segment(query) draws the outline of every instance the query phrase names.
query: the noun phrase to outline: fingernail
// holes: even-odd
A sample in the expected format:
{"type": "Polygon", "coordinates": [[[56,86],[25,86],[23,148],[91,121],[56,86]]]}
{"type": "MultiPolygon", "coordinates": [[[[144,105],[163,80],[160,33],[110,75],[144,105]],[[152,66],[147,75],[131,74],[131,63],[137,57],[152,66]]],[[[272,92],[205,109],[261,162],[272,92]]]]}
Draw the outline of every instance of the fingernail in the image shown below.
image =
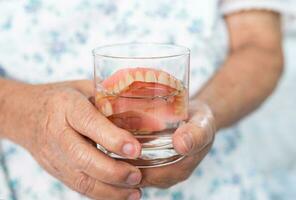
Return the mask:
{"type": "Polygon", "coordinates": [[[141,196],[139,192],[135,192],[131,194],[130,194],[128,198],[128,200],[140,200],[141,196]]]}
{"type": "Polygon", "coordinates": [[[141,179],[141,174],[137,172],[131,172],[133,173],[129,174],[128,179],[127,177],[126,183],[129,185],[136,185],[140,183],[141,179]]]}
{"type": "Polygon", "coordinates": [[[185,145],[186,151],[188,152],[192,149],[193,145],[192,137],[190,133],[184,133],[182,137],[185,145]]]}
{"type": "Polygon", "coordinates": [[[134,156],[135,152],[135,148],[133,144],[129,143],[125,144],[124,144],[122,148],[123,155],[124,154],[128,156],[134,156]]]}

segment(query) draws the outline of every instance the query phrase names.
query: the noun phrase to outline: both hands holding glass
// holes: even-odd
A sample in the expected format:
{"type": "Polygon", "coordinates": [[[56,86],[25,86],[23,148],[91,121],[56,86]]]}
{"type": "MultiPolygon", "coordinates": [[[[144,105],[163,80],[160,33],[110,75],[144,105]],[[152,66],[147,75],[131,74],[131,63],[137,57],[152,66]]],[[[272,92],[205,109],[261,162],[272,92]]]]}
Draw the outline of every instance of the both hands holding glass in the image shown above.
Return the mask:
{"type": "Polygon", "coordinates": [[[188,178],[210,149],[214,139],[215,131],[233,124],[258,107],[272,92],[280,79],[283,69],[280,16],[276,13],[263,11],[250,11],[225,17],[230,37],[229,54],[223,65],[213,76],[195,97],[189,100],[189,50],[183,47],[168,45],[144,44],[133,44],[106,46],[94,50],[95,85],[89,80],[37,85],[32,85],[0,78],[0,136],[22,146],[31,153],[37,162],[52,175],[74,190],[94,199],[140,199],[141,193],[139,188],[150,187],[167,188],[188,178]]]}
{"type": "Polygon", "coordinates": [[[92,81],[77,81],[33,86],[15,82],[10,82],[7,96],[1,109],[8,115],[17,115],[18,124],[16,128],[10,121],[11,116],[4,116],[3,121],[6,125],[3,132],[13,130],[17,132],[21,130],[23,134],[9,134],[8,138],[26,148],[47,171],[73,189],[91,198],[109,198],[110,194],[116,199],[139,199],[141,195],[140,188],[149,186],[163,188],[169,187],[188,178],[197,165],[209,151],[214,138],[214,123],[213,116],[209,108],[201,102],[194,102],[194,112],[189,111],[189,49],[180,46],[153,44],[127,44],[108,46],[93,50],[95,67],[95,95],[92,81]],[[34,105],[20,112],[15,111],[29,104],[34,105]],[[18,106],[5,106],[5,104],[13,104],[18,106]],[[94,96],[94,102],[89,101],[94,96]]]}
{"type": "Polygon", "coordinates": [[[189,93],[188,89],[189,83],[189,70],[190,50],[184,47],[170,45],[152,44],[124,44],[101,47],[94,50],[96,94],[95,95],[95,104],[99,111],[114,124],[119,127],[130,132],[138,140],[141,145],[141,154],[135,159],[125,159],[125,156],[121,154],[118,155],[110,149],[99,144],[98,147],[104,152],[108,154],[112,157],[122,159],[141,168],[159,167],[177,162],[183,158],[182,154],[186,154],[192,146],[192,135],[187,135],[194,130],[194,125],[197,128],[211,128],[206,135],[210,135],[207,142],[209,143],[213,137],[213,125],[211,111],[204,105],[200,101],[197,106],[199,115],[203,117],[190,121],[190,126],[185,124],[189,118],[188,108],[189,93]]]}

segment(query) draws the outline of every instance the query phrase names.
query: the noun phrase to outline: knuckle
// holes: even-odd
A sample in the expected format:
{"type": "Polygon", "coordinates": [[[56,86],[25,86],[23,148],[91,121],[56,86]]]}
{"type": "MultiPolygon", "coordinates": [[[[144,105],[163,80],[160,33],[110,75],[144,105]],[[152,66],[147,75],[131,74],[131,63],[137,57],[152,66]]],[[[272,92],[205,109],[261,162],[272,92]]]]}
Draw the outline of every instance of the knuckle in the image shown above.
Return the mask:
{"type": "Polygon", "coordinates": [[[82,103],[82,102],[78,104],[80,104],[77,108],[80,108],[78,109],[77,109],[77,113],[78,111],[81,117],[80,120],[81,121],[81,125],[86,128],[90,128],[91,127],[95,124],[97,120],[96,116],[93,112],[93,111],[89,109],[88,104],[82,103]],[[84,115],[81,115],[82,114],[84,115]]]}
{"type": "Polygon", "coordinates": [[[53,103],[51,104],[50,105],[54,104],[52,105],[55,105],[57,103],[63,103],[69,101],[71,92],[73,90],[66,88],[68,89],[57,89],[53,91],[50,92],[49,97],[49,103],[53,103]]]}
{"type": "Polygon", "coordinates": [[[74,99],[72,97],[74,93],[74,89],[68,88],[61,88],[57,89],[52,89],[44,93],[47,96],[45,101],[44,104],[44,108],[46,109],[47,113],[51,113],[53,114],[59,111],[59,112],[64,111],[67,109],[67,106],[71,105],[70,101],[74,99]]]}
{"type": "Polygon", "coordinates": [[[69,140],[69,136],[71,135],[69,135],[71,130],[70,127],[63,127],[63,128],[55,132],[56,134],[53,135],[57,141],[67,141],[69,140]]]}
{"type": "Polygon", "coordinates": [[[106,167],[105,173],[104,173],[107,179],[108,178],[111,182],[118,183],[122,183],[124,182],[128,175],[128,174],[124,168],[120,168],[116,166],[118,165],[110,165],[107,169],[106,167]]]}
{"type": "Polygon", "coordinates": [[[74,163],[78,166],[80,170],[85,171],[86,171],[90,168],[92,161],[92,157],[90,153],[90,152],[85,149],[85,145],[79,142],[75,143],[74,143],[69,146],[69,150],[73,163],[74,163]]]}
{"type": "Polygon", "coordinates": [[[90,177],[85,174],[81,173],[81,175],[79,175],[79,176],[75,181],[74,186],[75,190],[76,190],[80,193],[84,195],[89,194],[91,194],[94,189],[95,185],[95,181],[94,179],[90,177]]]}

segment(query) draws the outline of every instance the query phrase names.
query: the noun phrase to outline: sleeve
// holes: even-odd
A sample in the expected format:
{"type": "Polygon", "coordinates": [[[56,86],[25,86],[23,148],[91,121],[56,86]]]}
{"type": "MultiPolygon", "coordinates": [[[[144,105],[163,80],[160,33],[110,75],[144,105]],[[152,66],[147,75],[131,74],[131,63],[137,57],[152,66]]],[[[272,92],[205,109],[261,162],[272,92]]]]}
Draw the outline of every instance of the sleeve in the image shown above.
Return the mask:
{"type": "Polygon", "coordinates": [[[0,77],[5,77],[6,75],[6,71],[4,69],[1,65],[0,63],[0,77]]]}
{"type": "Polygon", "coordinates": [[[281,13],[282,14],[295,14],[296,12],[296,5],[295,0],[221,0],[219,3],[221,13],[224,15],[230,14],[236,12],[247,10],[255,9],[260,10],[269,10],[281,13]]]}

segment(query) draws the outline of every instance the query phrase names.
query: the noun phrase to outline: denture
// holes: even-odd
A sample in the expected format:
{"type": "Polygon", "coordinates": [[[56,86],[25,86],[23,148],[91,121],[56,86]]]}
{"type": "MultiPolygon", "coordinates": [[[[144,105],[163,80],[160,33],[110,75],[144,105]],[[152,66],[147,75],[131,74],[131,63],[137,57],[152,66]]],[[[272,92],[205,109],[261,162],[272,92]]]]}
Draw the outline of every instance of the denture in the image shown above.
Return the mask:
{"type": "Polygon", "coordinates": [[[159,70],[148,68],[128,68],[119,70],[106,79],[101,84],[101,88],[97,90],[95,99],[96,105],[99,111],[115,124],[120,127],[138,134],[143,134],[165,130],[165,129],[176,128],[180,122],[187,119],[187,106],[188,102],[187,95],[187,91],[182,82],[166,72],[159,70]]]}

